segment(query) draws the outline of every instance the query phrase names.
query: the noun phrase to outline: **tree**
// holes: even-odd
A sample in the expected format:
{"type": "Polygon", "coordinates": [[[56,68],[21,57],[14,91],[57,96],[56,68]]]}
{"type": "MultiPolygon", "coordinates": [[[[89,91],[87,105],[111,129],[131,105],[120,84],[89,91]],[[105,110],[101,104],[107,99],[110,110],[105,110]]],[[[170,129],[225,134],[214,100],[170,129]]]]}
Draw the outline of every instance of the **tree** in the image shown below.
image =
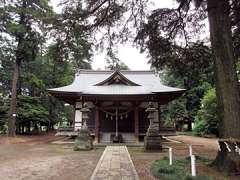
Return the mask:
{"type": "MultiPolygon", "coordinates": [[[[32,117],[29,109],[21,107],[34,107],[31,109],[43,108],[48,110],[48,121],[43,121],[49,125],[48,129],[52,129],[55,124],[62,119],[66,119],[71,108],[65,112],[65,108],[63,103],[53,98],[48,96],[47,89],[66,85],[72,82],[74,76],[74,72],[79,68],[91,68],[90,62],[91,58],[91,44],[88,40],[88,32],[83,29],[82,22],[77,16],[78,11],[75,9],[74,4],[69,4],[63,8],[62,14],[53,14],[51,9],[48,5],[48,1],[34,1],[26,0],[24,1],[6,1],[0,5],[0,11],[1,15],[0,22],[1,31],[0,42],[1,40],[0,49],[0,82],[3,88],[2,94],[4,98],[3,103],[0,103],[0,108],[5,112],[8,105],[8,96],[14,97],[11,91],[11,87],[12,80],[11,75],[14,71],[13,65],[18,57],[21,55],[17,70],[21,68],[21,73],[15,73],[15,77],[18,75],[16,86],[16,97],[19,101],[17,105],[19,109],[16,117],[11,117],[10,126],[9,130],[14,134],[16,124],[18,129],[21,129],[22,134],[26,128],[31,129],[32,124],[39,125],[44,123],[33,116],[32,117]],[[45,42],[48,37],[50,40],[51,44],[45,42]],[[21,43],[17,41],[21,35],[22,39],[21,43]],[[22,15],[25,21],[20,21],[22,15]],[[16,50],[18,50],[19,54],[15,54],[16,50]],[[75,11],[74,15],[70,13],[75,11]],[[30,114],[26,113],[28,110],[30,114]]],[[[6,116],[1,116],[2,120],[6,116]]]]}
{"type": "MultiPolygon", "coordinates": [[[[234,56],[233,49],[232,35],[231,28],[230,9],[231,9],[229,0],[216,1],[218,0],[208,0],[207,2],[209,23],[210,25],[210,32],[211,42],[215,59],[216,90],[219,110],[218,114],[220,121],[220,126],[219,133],[220,137],[226,139],[233,138],[240,139],[240,97],[238,81],[236,71],[236,60],[234,56]]],[[[223,147],[221,143],[222,151],[219,151],[215,162],[220,169],[224,169],[228,167],[227,172],[235,171],[240,172],[240,159],[237,153],[228,153],[227,149],[223,147]]]]}
{"type": "MultiPolygon", "coordinates": [[[[202,26],[199,23],[207,17],[209,18],[211,43],[214,57],[214,65],[216,80],[215,79],[217,99],[219,107],[220,131],[220,137],[224,139],[234,138],[239,140],[240,136],[240,116],[240,99],[238,83],[235,64],[236,60],[234,56],[233,49],[232,34],[231,29],[235,26],[239,26],[239,11],[240,3],[236,0],[220,0],[177,0],[179,4],[178,8],[166,9],[157,9],[152,12],[152,14],[158,23],[148,28],[150,28],[159,32],[149,40],[153,41],[155,40],[154,38],[160,34],[162,40],[156,43],[164,45],[166,49],[170,47],[168,42],[174,42],[182,36],[185,41],[181,44],[187,47],[190,41],[194,39],[193,36],[197,37],[195,32],[199,32],[202,26]]],[[[102,26],[112,26],[118,23],[122,19],[120,18],[125,13],[133,14],[134,18],[140,21],[134,26],[137,30],[144,25],[145,18],[142,18],[146,11],[145,1],[129,1],[125,0],[122,4],[115,1],[113,4],[110,0],[102,1],[95,1],[89,0],[87,6],[92,18],[97,22],[102,26]],[[135,6],[133,9],[132,6],[124,6],[124,9],[121,5],[128,2],[132,2],[135,6]],[[115,10],[113,18],[108,17],[115,6],[115,10]],[[137,14],[134,13],[136,9],[139,10],[137,14]],[[97,18],[98,14],[102,15],[97,18]]],[[[236,152],[227,153],[227,148],[222,148],[222,151],[218,153],[216,160],[216,165],[221,169],[234,172],[240,171],[240,159],[236,152]]],[[[157,63],[161,64],[160,58],[157,63]]],[[[116,36],[116,33],[112,32],[116,36]]],[[[130,34],[124,34],[128,36],[130,34]]],[[[118,38],[122,38],[120,35],[118,38]]],[[[126,30],[125,32],[130,32],[126,30]]]]}
{"type": "Polygon", "coordinates": [[[17,132],[22,134],[26,132],[24,132],[24,127],[26,126],[28,130],[27,130],[29,134],[31,131],[31,126],[33,126],[35,132],[38,132],[39,130],[42,126],[43,125],[47,127],[49,123],[48,122],[48,111],[46,107],[44,107],[44,104],[40,102],[41,100],[41,98],[40,97],[36,97],[26,96],[21,95],[19,96],[18,97],[18,107],[17,111],[18,115],[17,122],[17,132]]]}
{"type": "MultiPolygon", "coordinates": [[[[189,46],[185,48],[178,45],[175,45],[169,42],[168,48],[167,46],[159,44],[162,41],[155,37],[154,41],[150,41],[146,42],[142,48],[147,48],[151,56],[150,60],[154,68],[160,71],[161,77],[164,84],[169,85],[174,87],[178,87],[187,89],[187,92],[180,98],[172,102],[170,102],[166,108],[163,118],[169,121],[180,121],[175,123],[178,124],[183,122],[188,124],[188,130],[191,131],[192,130],[191,125],[195,118],[194,117],[196,116],[201,104],[201,100],[206,90],[213,85],[213,59],[211,53],[211,49],[200,42],[189,44],[189,46]]],[[[150,36],[156,36],[158,32],[148,34],[149,31],[144,34],[150,36]]],[[[151,38],[140,36],[138,36],[140,42],[142,38],[147,39],[151,38]]]]}
{"type": "Polygon", "coordinates": [[[80,69],[91,69],[91,63],[90,65],[92,54],[92,44],[90,40],[90,30],[85,23],[84,15],[85,10],[83,10],[82,5],[82,1],[77,1],[67,0],[60,4],[63,6],[61,13],[56,15],[52,22],[52,26],[50,34],[54,39],[54,46],[50,46],[51,52],[55,51],[55,60],[63,62],[64,61],[69,61],[74,65],[75,70],[80,69]]]}
{"type": "Polygon", "coordinates": [[[122,70],[129,70],[129,67],[116,56],[116,52],[113,51],[112,47],[111,47],[107,49],[106,63],[107,63],[106,69],[115,70],[117,69],[122,70]]]}
{"type": "MultiPolygon", "coordinates": [[[[191,9],[191,1],[179,0],[179,5],[177,9],[159,9],[154,11],[150,17],[157,23],[147,27],[152,32],[157,31],[154,36],[150,36],[149,41],[159,45],[166,49],[171,48],[170,43],[181,35],[185,40],[185,46],[188,47],[191,33],[187,30],[188,24],[195,23],[194,27],[198,27],[197,20],[201,20],[205,18],[207,8],[210,27],[210,34],[212,47],[214,58],[215,83],[219,109],[218,113],[220,121],[219,132],[220,130],[220,138],[226,139],[233,138],[239,139],[240,135],[240,119],[239,115],[240,111],[239,90],[235,64],[236,60],[234,56],[231,30],[232,26],[231,22],[232,20],[230,14],[233,14],[239,18],[239,14],[233,13],[232,9],[236,9],[240,5],[235,1],[231,1],[232,3],[230,6],[230,1],[226,0],[220,1],[213,0],[201,1],[195,1],[197,9],[193,11],[191,9]],[[156,40],[157,37],[159,41],[156,40]]],[[[240,172],[239,162],[240,160],[237,153],[228,153],[226,148],[221,144],[222,150],[218,154],[215,163],[220,169],[223,169],[229,172],[240,172]],[[224,167],[230,167],[227,169],[224,167]]],[[[161,66],[164,61],[164,56],[160,56],[160,59],[154,55],[157,49],[151,46],[148,49],[152,58],[161,66]]]]}
{"type": "Polygon", "coordinates": [[[1,2],[0,10],[1,16],[0,22],[1,27],[0,28],[2,32],[10,37],[15,40],[16,44],[15,62],[13,76],[12,80],[11,97],[10,110],[9,114],[8,129],[8,136],[15,136],[16,111],[17,99],[17,87],[19,78],[21,63],[24,61],[28,61],[34,59],[38,50],[38,46],[41,35],[38,30],[42,28],[42,25],[46,23],[46,17],[51,13],[51,9],[48,5],[48,1],[44,0],[37,1],[27,0],[17,0],[13,1],[5,1],[1,2]],[[36,28],[39,27],[39,29],[36,28]]]}

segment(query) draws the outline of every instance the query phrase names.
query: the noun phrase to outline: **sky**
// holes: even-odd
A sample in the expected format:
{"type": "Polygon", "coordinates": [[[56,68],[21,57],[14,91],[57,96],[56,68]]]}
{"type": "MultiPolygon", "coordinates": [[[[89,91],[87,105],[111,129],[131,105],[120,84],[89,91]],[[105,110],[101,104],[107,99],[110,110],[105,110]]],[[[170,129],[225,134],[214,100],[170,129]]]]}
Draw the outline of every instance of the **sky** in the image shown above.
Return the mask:
{"type": "MultiPolygon", "coordinates": [[[[131,45],[133,43],[128,42],[128,43],[121,45],[118,46],[118,52],[117,57],[123,62],[132,70],[149,70],[150,68],[150,64],[148,64],[149,58],[148,58],[146,53],[140,53],[139,49],[136,48],[131,45]]],[[[92,64],[92,68],[96,70],[97,69],[104,69],[106,65],[105,58],[105,52],[100,52],[94,51],[93,61],[92,64]]],[[[164,8],[175,7],[176,5],[175,1],[173,0],[152,0],[154,4],[152,6],[153,10],[155,8],[164,8]]],[[[58,12],[62,10],[57,6],[58,4],[61,0],[51,0],[51,5],[53,6],[54,10],[58,12]]]]}
{"type": "MultiPolygon", "coordinates": [[[[123,45],[119,45],[117,57],[122,61],[132,70],[149,70],[150,68],[150,64],[148,64],[149,58],[147,58],[147,54],[145,53],[140,53],[140,50],[136,48],[131,45],[133,43],[127,43],[123,45]]],[[[103,53],[99,54],[99,53],[94,56],[92,65],[93,69],[104,69],[105,65],[106,67],[105,58],[105,54],[103,53]]],[[[167,8],[165,7],[172,7],[174,6],[174,2],[171,0],[152,0],[154,1],[154,5],[152,5],[156,8],[157,7],[167,8]]]]}

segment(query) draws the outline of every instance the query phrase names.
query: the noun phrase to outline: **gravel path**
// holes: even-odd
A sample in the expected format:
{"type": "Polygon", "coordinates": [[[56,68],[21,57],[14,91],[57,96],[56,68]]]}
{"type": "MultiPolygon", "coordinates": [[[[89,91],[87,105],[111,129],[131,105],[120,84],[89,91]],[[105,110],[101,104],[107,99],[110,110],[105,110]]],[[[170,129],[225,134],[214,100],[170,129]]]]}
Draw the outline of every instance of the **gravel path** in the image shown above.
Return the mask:
{"type": "Polygon", "coordinates": [[[169,137],[169,139],[177,141],[182,142],[185,144],[190,144],[194,146],[202,146],[209,149],[216,150],[217,152],[218,146],[217,139],[215,138],[208,138],[198,137],[182,135],[178,135],[180,136],[173,136],[169,137]]]}

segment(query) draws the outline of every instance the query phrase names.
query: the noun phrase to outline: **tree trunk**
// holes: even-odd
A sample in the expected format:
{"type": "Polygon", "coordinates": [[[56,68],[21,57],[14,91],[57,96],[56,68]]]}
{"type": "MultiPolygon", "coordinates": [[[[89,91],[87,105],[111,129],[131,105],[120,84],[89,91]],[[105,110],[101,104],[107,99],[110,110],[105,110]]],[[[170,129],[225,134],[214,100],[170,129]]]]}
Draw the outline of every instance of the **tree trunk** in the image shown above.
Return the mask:
{"type": "MultiPolygon", "coordinates": [[[[232,37],[230,21],[230,6],[228,0],[207,0],[208,10],[208,15],[210,27],[210,34],[212,47],[215,59],[214,63],[215,63],[216,90],[218,104],[218,112],[220,124],[219,126],[220,138],[229,139],[234,138],[237,142],[240,137],[240,96],[237,77],[235,63],[236,62],[234,57],[232,43],[232,37]]],[[[225,170],[230,173],[240,172],[240,156],[234,151],[229,152],[224,143],[220,143],[221,151],[219,151],[214,163],[220,170],[225,170]]]]}
{"type": "MultiPolygon", "coordinates": [[[[16,61],[15,61],[13,77],[12,83],[10,108],[8,124],[8,136],[10,137],[14,137],[16,134],[16,117],[17,95],[18,94],[17,90],[20,89],[21,89],[21,87],[19,88],[17,87],[19,78],[21,63],[24,58],[24,54],[23,52],[25,51],[24,46],[24,38],[25,34],[23,33],[19,33],[16,37],[18,44],[17,43],[16,57],[16,61]]],[[[26,15],[23,10],[20,14],[20,17],[19,24],[23,25],[25,28],[27,24],[26,19],[26,15]]],[[[24,0],[21,4],[21,5],[24,10],[27,6],[27,2],[24,0]]]]}
{"type": "Polygon", "coordinates": [[[15,63],[13,76],[12,85],[11,98],[10,109],[8,125],[8,136],[10,137],[14,137],[16,134],[16,114],[17,96],[17,83],[18,83],[20,68],[21,62],[22,61],[17,58],[16,62],[15,63]]]}

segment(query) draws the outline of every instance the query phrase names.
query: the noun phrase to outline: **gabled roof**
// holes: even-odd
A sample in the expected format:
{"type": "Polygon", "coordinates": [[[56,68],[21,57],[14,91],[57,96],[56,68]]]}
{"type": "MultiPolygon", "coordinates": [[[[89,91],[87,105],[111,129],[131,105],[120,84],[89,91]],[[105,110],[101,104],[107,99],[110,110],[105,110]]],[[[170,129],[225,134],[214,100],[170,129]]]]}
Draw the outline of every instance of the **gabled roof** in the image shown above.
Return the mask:
{"type": "Polygon", "coordinates": [[[49,89],[49,92],[54,94],[59,93],[76,93],[79,95],[150,95],[154,94],[165,93],[183,92],[186,90],[182,89],[165,86],[161,84],[160,79],[157,75],[155,75],[153,71],[124,71],[126,70],[120,71],[104,71],[100,70],[96,71],[92,70],[80,70],[76,75],[73,83],[67,86],[61,87],[59,88],[49,89]]]}
{"type": "Polygon", "coordinates": [[[128,79],[118,70],[116,70],[113,74],[103,81],[96,84],[96,86],[108,85],[115,84],[119,84],[133,86],[141,86],[137,84],[128,79]]]}

